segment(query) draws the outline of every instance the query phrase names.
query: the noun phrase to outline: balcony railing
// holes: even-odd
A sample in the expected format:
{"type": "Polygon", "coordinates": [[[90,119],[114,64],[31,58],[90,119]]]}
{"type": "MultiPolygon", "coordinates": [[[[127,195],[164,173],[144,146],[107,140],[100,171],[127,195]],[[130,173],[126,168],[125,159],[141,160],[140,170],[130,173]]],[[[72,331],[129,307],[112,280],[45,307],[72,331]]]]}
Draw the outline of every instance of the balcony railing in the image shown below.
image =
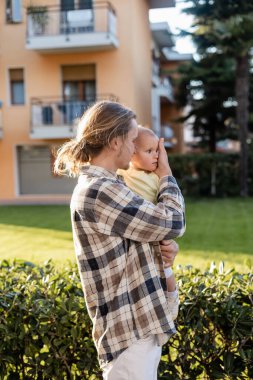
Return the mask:
{"type": "Polygon", "coordinates": [[[171,102],[175,101],[174,100],[174,93],[172,85],[170,79],[166,77],[159,77],[159,83],[160,84],[156,85],[157,93],[160,97],[168,100],[171,102]]]}
{"type": "Polygon", "coordinates": [[[174,93],[173,89],[170,79],[165,77],[161,79],[161,86],[164,90],[166,94],[166,96],[170,101],[174,101],[174,96],[173,91],[174,93]]]}
{"type": "Polygon", "coordinates": [[[116,11],[109,2],[97,2],[92,9],[84,9],[62,10],[54,6],[31,6],[27,8],[27,37],[26,48],[45,52],[66,51],[70,49],[72,51],[96,50],[115,48],[118,46],[117,33],[117,22],[116,11]]]}
{"type": "Polygon", "coordinates": [[[96,96],[96,99],[92,98],[82,101],[77,100],[69,101],[65,101],[61,99],[45,98],[32,98],[31,103],[31,124],[30,137],[36,139],[52,139],[71,138],[75,136],[78,122],[85,110],[97,100],[107,99],[116,101],[117,100],[116,96],[108,94],[96,96]]]}

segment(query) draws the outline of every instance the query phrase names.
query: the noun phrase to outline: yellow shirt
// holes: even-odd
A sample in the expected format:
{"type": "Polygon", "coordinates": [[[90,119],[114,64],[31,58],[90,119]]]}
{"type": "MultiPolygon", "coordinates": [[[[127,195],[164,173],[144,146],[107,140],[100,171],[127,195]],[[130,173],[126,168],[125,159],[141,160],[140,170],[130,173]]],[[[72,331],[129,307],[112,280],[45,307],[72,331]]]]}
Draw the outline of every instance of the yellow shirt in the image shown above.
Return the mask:
{"type": "Polygon", "coordinates": [[[137,170],[131,166],[128,170],[124,170],[120,169],[116,172],[123,177],[125,182],[128,187],[134,192],[143,198],[153,203],[157,204],[157,197],[159,186],[159,177],[155,173],[151,172],[146,172],[142,170],[137,170]]]}

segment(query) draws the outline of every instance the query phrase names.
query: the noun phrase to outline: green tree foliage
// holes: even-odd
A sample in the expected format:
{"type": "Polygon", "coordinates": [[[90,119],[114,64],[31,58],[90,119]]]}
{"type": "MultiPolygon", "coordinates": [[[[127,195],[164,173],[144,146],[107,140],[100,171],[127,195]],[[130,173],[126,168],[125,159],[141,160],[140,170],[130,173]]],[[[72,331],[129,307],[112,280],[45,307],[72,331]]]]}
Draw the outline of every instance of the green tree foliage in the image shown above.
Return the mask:
{"type": "Polygon", "coordinates": [[[236,122],[238,127],[241,146],[241,153],[240,168],[241,176],[240,180],[242,196],[247,196],[248,192],[248,185],[247,181],[248,175],[248,145],[247,147],[249,115],[248,111],[249,103],[249,94],[250,50],[253,45],[253,3],[241,0],[186,0],[189,5],[185,12],[194,16],[194,21],[192,37],[196,44],[200,59],[204,59],[207,54],[218,53],[231,57],[234,61],[235,67],[235,89],[236,111],[236,122]]]}
{"type": "Polygon", "coordinates": [[[185,121],[192,117],[192,124],[194,135],[201,138],[199,145],[204,148],[208,147],[210,152],[216,152],[216,142],[225,138],[237,138],[238,131],[234,122],[235,115],[234,94],[234,72],[235,66],[233,61],[222,54],[215,53],[205,55],[201,60],[197,61],[193,60],[190,64],[181,65],[178,70],[180,74],[178,84],[178,89],[176,97],[177,103],[181,106],[191,105],[190,110],[182,120],[185,121]]]}
{"type": "MultiPolygon", "coordinates": [[[[18,261],[13,263],[1,261],[0,269],[0,380],[7,380],[69,380],[101,379],[96,352],[91,336],[92,332],[91,322],[87,313],[80,282],[76,267],[68,268],[58,272],[49,262],[41,267],[28,262],[18,261]]],[[[177,322],[178,333],[163,348],[163,356],[159,371],[159,379],[204,379],[208,380],[221,379],[253,379],[253,339],[252,274],[240,274],[233,271],[225,272],[222,263],[218,271],[214,266],[205,272],[189,268],[180,268],[177,273],[181,297],[180,313],[177,322]]]]}

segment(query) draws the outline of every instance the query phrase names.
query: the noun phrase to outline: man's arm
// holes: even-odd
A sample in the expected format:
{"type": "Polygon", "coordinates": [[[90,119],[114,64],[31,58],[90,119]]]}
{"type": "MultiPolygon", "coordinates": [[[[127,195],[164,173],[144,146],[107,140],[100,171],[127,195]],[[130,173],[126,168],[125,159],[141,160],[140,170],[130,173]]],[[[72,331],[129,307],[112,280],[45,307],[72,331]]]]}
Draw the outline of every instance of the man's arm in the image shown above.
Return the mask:
{"type": "Polygon", "coordinates": [[[160,182],[160,189],[158,198],[159,203],[156,205],[137,196],[131,191],[120,181],[104,178],[98,179],[91,188],[85,191],[83,201],[79,198],[76,219],[84,223],[88,221],[88,226],[98,232],[106,235],[117,236],[141,242],[145,242],[160,241],[164,239],[171,239],[182,235],[185,229],[184,212],[184,201],[175,179],[169,176],[163,178],[160,182]]]}

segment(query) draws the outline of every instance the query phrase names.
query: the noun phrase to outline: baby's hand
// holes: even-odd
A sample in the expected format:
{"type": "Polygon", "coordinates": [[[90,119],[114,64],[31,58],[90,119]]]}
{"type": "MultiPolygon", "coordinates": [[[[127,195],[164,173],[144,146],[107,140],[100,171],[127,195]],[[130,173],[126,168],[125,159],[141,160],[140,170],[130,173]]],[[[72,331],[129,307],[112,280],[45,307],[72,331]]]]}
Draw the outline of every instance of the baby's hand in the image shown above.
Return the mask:
{"type": "Polygon", "coordinates": [[[164,147],[164,140],[165,139],[161,138],[159,140],[159,149],[158,166],[155,172],[158,176],[160,178],[170,175],[171,177],[172,173],[171,168],[170,168],[168,160],[167,153],[164,147]]]}

